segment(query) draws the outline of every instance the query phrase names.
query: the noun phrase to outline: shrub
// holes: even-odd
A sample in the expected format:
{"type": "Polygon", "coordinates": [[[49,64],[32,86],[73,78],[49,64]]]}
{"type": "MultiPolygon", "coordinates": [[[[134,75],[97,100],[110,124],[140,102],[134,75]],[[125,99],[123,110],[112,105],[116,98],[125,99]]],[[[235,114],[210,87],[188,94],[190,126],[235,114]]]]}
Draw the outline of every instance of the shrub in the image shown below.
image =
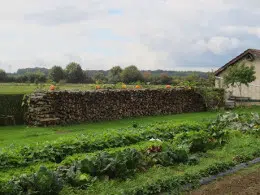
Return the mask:
{"type": "Polygon", "coordinates": [[[196,92],[198,92],[203,98],[205,103],[208,110],[214,110],[218,109],[222,107],[224,107],[224,89],[220,89],[204,87],[199,87],[201,88],[196,88],[196,92]]]}
{"type": "MultiPolygon", "coordinates": [[[[14,116],[16,124],[22,124],[24,123],[24,119],[25,107],[22,107],[23,97],[24,99],[24,94],[14,94],[16,95],[10,94],[6,94],[4,95],[0,95],[0,116],[2,115],[6,116],[9,115],[14,116]]],[[[4,125],[4,120],[3,123],[4,125]]],[[[2,121],[0,124],[1,125],[2,121]]]]}

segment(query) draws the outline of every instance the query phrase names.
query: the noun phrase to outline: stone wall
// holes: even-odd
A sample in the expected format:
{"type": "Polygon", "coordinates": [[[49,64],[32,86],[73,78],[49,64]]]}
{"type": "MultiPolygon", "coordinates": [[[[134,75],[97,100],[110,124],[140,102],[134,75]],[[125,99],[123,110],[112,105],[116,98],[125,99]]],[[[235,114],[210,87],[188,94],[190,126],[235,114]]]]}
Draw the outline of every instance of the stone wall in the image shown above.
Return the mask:
{"type": "Polygon", "coordinates": [[[139,90],[102,90],[94,91],[76,92],[62,91],[38,93],[31,94],[28,99],[30,99],[26,116],[27,125],[35,125],[39,126],[44,125],[71,124],[86,121],[94,121],[119,119],[129,117],[138,116],[161,115],[182,113],[189,112],[198,112],[206,110],[202,96],[197,93],[193,90],[185,89],[143,89],[139,90]]]}

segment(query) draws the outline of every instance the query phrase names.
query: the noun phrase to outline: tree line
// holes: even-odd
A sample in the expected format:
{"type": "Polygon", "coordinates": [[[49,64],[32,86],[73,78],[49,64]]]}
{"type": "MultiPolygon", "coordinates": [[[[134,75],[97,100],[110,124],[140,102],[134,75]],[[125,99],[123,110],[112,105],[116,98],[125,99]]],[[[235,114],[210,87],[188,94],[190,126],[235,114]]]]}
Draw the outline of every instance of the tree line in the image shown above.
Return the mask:
{"type": "Polygon", "coordinates": [[[68,64],[65,69],[59,66],[54,66],[50,69],[42,68],[32,68],[20,69],[14,74],[8,74],[4,71],[0,69],[0,82],[6,82],[29,83],[38,83],[53,82],[57,83],[61,82],[65,83],[108,83],[115,84],[121,82],[128,84],[139,82],[144,82],[150,84],[172,84],[176,85],[182,82],[191,82],[202,83],[209,80],[212,76],[212,74],[203,72],[185,71],[165,71],[161,70],[149,71],[140,71],[136,66],[132,65],[125,68],[124,69],[119,66],[113,66],[109,71],[101,70],[83,70],[80,64],[73,62],[68,64]]]}

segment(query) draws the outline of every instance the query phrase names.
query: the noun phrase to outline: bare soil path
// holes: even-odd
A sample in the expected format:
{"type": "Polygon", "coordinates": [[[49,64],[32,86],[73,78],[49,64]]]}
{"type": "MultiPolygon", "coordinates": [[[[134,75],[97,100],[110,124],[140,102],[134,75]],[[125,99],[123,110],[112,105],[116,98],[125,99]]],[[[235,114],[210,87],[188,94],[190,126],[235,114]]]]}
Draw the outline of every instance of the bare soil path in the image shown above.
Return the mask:
{"type": "Polygon", "coordinates": [[[260,165],[256,165],[254,166],[243,170],[237,173],[220,179],[210,184],[203,186],[196,190],[195,190],[185,194],[188,195],[260,195],[260,165]]]}

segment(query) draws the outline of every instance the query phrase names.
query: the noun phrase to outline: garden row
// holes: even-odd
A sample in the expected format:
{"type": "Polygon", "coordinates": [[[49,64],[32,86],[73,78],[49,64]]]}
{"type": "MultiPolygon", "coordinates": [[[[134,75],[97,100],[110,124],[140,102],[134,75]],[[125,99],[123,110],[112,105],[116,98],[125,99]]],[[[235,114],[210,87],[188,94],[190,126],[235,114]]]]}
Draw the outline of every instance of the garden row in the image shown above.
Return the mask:
{"type": "Polygon", "coordinates": [[[102,150],[108,148],[112,148],[125,146],[148,140],[153,138],[156,139],[168,140],[173,139],[176,134],[187,131],[199,131],[205,128],[205,124],[191,123],[185,123],[177,125],[173,123],[166,123],[162,124],[156,124],[148,125],[144,127],[140,127],[133,125],[135,127],[123,129],[111,130],[105,133],[96,135],[94,134],[85,136],[81,135],[77,137],[73,137],[61,139],[53,142],[47,142],[43,144],[17,147],[18,148],[12,148],[3,148],[0,154],[0,169],[12,168],[15,167],[26,166],[33,163],[40,162],[47,162],[47,161],[59,163],[67,156],[74,154],[80,153],[84,153],[93,152],[98,150],[102,150]]]}
{"type": "Polygon", "coordinates": [[[201,179],[205,177],[212,176],[232,168],[236,165],[250,160],[260,156],[260,140],[252,135],[243,135],[231,135],[230,141],[224,147],[211,150],[199,155],[199,162],[196,164],[178,164],[168,167],[154,167],[142,173],[137,173],[134,177],[124,181],[120,180],[98,181],[96,182],[86,190],[82,190],[74,187],[68,186],[64,187],[60,194],[75,194],[79,195],[88,194],[151,194],[160,194],[163,192],[169,192],[167,194],[181,194],[180,192],[198,187],[201,179]]]}
{"type": "MultiPolygon", "coordinates": [[[[10,166],[10,161],[5,164],[2,173],[6,178],[1,180],[0,185],[0,194],[58,194],[61,189],[63,194],[73,194],[74,191],[84,194],[112,194],[108,189],[116,183],[120,186],[125,185],[129,180],[135,182],[138,178],[150,173],[159,169],[168,170],[175,167],[184,168],[183,174],[168,174],[160,179],[151,176],[150,183],[146,183],[124,187],[119,190],[115,194],[151,194],[179,188],[186,184],[192,185],[197,184],[200,177],[210,175],[226,169],[239,163],[260,155],[260,149],[259,145],[260,141],[257,137],[259,135],[258,126],[260,121],[258,115],[237,115],[231,113],[217,118],[216,120],[208,124],[186,124],[174,125],[170,123],[166,124],[158,124],[137,128],[137,127],[127,130],[119,130],[115,131],[111,134],[107,134],[100,136],[104,142],[99,141],[97,145],[89,150],[82,150],[89,147],[72,147],[75,142],[66,147],[72,149],[72,153],[65,155],[67,150],[64,151],[63,144],[71,142],[60,141],[56,146],[56,150],[60,145],[64,153],[63,158],[59,158],[59,164],[55,164],[56,158],[36,158],[23,164],[15,163],[10,166]],[[220,160],[215,157],[221,154],[229,157],[224,161],[216,161],[201,168],[194,172],[185,171],[191,167],[201,166],[201,162],[209,159],[220,160]],[[45,162],[46,167],[41,167],[37,172],[36,168],[40,164],[34,165],[32,164],[38,161],[45,162]],[[123,139],[118,146],[115,143],[120,140],[118,136],[123,134],[123,139]],[[230,128],[243,131],[226,131],[230,128]],[[136,137],[143,136],[143,140],[136,140],[136,137]],[[125,146],[131,144],[130,140],[134,140],[135,145],[125,146]],[[238,152],[242,148],[248,153],[238,152]],[[28,165],[25,169],[18,167],[23,165],[28,165]],[[126,146],[122,148],[113,148],[111,147],[126,146]],[[110,140],[108,145],[103,143],[110,140]],[[12,179],[11,175],[17,176],[12,179]],[[150,142],[144,140],[152,139],[150,142]],[[15,166],[19,168],[9,168],[15,166]],[[117,138],[112,142],[113,138],[117,138]]],[[[55,156],[56,152],[48,154],[55,156]]],[[[113,192],[118,187],[114,186],[113,192]]],[[[29,147],[27,151],[34,149],[29,147]]],[[[21,149],[13,152],[20,152],[21,149]]]]}
{"type": "Polygon", "coordinates": [[[72,161],[73,157],[68,158],[57,167],[53,170],[49,170],[42,166],[39,171],[34,174],[23,175],[7,181],[2,181],[1,191],[7,194],[17,194],[23,192],[28,193],[32,191],[37,192],[41,192],[45,194],[58,192],[64,184],[67,184],[75,187],[86,188],[95,181],[106,177],[110,179],[118,178],[123,179],[128,178],[138,172],[144,171],[156,165],[169,166],[180,163],[196,163],[196,158],[190,155],[194,152],[204,151],[208,148],[215,147],[220,142],[212,141],[214,138],[210,133],[206,134],[199,131],[189,131],[184,134],[180,133],[174,138],[173,143],[158,140],[150,143],[145,143],[141,144],[137,147],[132,146],[128,148],[109,151],[104,151],[88,154],[83,159],[83,156],[76,156],[77,160],[72,161]],[[196,135],[192,135],[193,132],[196,135]],[[179,146],[185,146],[183,148],[179,146]]]}

